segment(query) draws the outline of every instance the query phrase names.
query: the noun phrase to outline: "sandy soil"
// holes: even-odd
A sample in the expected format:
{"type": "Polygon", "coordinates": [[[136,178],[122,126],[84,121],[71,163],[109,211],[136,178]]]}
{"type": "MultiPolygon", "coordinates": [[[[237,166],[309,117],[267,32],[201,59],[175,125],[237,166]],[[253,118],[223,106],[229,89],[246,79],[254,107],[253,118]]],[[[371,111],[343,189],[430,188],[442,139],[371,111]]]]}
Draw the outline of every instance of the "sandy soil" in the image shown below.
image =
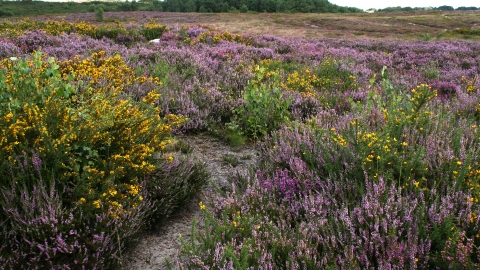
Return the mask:
{"type": "MultiPolygon", "coordinates": [[[[167,221],[166,225],[155,231],[147,231],[142,233],[133,246],[125,256],[123,262],[123,268],[135,270],[168,269],[165,260],[166,258],[172,263],[173,269],[179,269],[175,265],[179,252],[181,246],[180,241],[180,235],[187,239],[191,236],[192,221],[195,216],[199,227],[203,224],[203,215],[199,208],[199,201],[206,202],[214,196],[216,196],[216,192],[212,185],[208,184],[205,189],[198,192],[191,200],[185,208],[177,212],[167,221]]],[[[249,168],[255,166],[259,159],[259,154],[253,145],[245,145],[238,148],[233,148],[224,142],[214,137],[203,134],[202,135],[186,136],[183,140],[193,147],[192,155],[199,160],[204,162],[210,174],[212,180],[219,188],[230,186],[229,177],[238,173],[245,174],[249,173],[249,168]],[[225,160],[234,160],[238,162],[235,167],[225,160]]]]}

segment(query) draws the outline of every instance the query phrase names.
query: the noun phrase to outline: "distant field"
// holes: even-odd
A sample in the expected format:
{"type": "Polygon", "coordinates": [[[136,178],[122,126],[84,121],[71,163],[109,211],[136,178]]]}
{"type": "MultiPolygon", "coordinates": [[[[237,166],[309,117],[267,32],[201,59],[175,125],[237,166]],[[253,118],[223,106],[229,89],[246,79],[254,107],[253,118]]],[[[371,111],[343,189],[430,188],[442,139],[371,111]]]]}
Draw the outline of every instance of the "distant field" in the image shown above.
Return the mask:
{"type": "MultiPolygon", "coordinates": [[[[105,20],[109,21],[117,20],[126,24],[141,24],[153,19],[158,23],[169,25],[201,25],[208,26],[217,30],[227,30],[233,33],[240,34],[260,35],[267,34],[286,37],[337,38],[360,39],[405,39],[409,40],[434,39],[478,39],[480,35],[480,11],[451,11],[447,12],[433,11],[381,13],[369,14],[365,13],[339,14],[281,14],[277,13],[269,14],[262,13],[254,14],[208,13],[178,13],[139,11],[133,12],[105,12],[105,20]]],[[[86,21],[94,21],[95,17],[93,13],[87,13],[60,15],[48,15],[35,17],[34,19],[65,19],[71,21],[79,20],[86,21]]]]}

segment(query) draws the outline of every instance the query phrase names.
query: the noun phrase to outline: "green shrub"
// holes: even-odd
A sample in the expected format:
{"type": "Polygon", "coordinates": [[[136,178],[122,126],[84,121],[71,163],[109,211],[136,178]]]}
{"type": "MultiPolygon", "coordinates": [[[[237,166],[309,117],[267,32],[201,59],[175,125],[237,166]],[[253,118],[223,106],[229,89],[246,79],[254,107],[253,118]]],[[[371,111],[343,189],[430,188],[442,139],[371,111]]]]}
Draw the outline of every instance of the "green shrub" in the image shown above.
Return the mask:
{"type": "Polygon", "coordinates": [[[104,20],[104,9],[100,6],[96,6],[95,9],[95,17],[96,21],[101,22],[104,20]]]}
{"type": "Polygon", "coordinates": [[[241,12],[239,13],[247,13],[248,12],[248,8],[245,4],[241,6],[239,11],[241,12]]]}
{"type": "MultiPolygon", "coordinates": [[[[140,190],[139,177],[153,171],[157,161],[153,158],[153,154],[164,149],[168,142],[171,126],[181,123],[182,119],[170,114],[163,120],[159,115],[158,109],[152,106],[159,95],[154,92],[147,94],[141,102],[134,102],[128,98],[118,96],[128,85],[143,80],[136,77],[119,56],[104,58],[102,53],[96,53],[86,60],[75,59],[60,63],[51,58],[46,62],[37,51],[30,60],[8,59],[2,62],[0,73],[0,88],[4,89],[0,107],[0,129],[3,139],[0,145],[0,159],[11,161],[23,151],[38,149],[39,155],[56,179],[60,189],[73,184],[74,188],[72,196],[64,199],[72,203],[78,203],[93,213],[107,210],[113,204],[103,194],[135,189],[140,190]]],[[[118,210],[126,211],[140,201],[139,192],[131,192],[119,202],[118,210]]],[[[8,185],[3,178],[0,186],[8,185]]]]}
{"type": "Polygon", "coordinates": [[[169,142],[171,127],[180,124],[184,119],[171,114],[160,118],[159,109],[153,106],[159,96],[154,89],[137,102],[121,94],[131,84],[141,85],[148,80],[150,86],[156,82],[141,76],[137,77],[119,56],[105,58],[103,52],[95,53],[89,59],[75,59],[59,62],[52,58],[45,59],[41,52],[35,52],[31,58],[23,59],[11,58],[0,61],[0,132],[2,136],[0,143],[0,171],[3,176],[0,180],[0,219],[7,220],[0,231],[0,262],[13,269],[31,265],[44,268],[54,265],[60,265],[64,268],[84,267],[89,268],[116,266],[126,243],[144,224],[148,217],[159,218],[169,214],[186,200],[205,180],[202,165],[181,161],[174,162],[173,156],[162,153],[169,142]],[[161,194],[157,186],[164,187],[161,194]]]}
{"type": "Polygon", "coordinates": [[[266,135],[273,130],[277,129],[283,122],[288,121],[290,116],[289,107],[292,99],[284,97],[279,87],[280,82],[278,73],[267,72],[265,68],[256,66],[255,70],[256,74],[254,79],[245,87],[245,91],[243,97],[245,104],[233,110],[234,116],[234,120],[230,127],[238,125],[247,136],[258,139],[266,135]],[[264,82],[264,78],[272,81],[264,82]]]}
{"type": "Polygon", "coordinates": [[[142,25],[142,30],[141,28],[140,33],[144,36],[146,40],[151,40],[156,39],[161,37],[166,30],[167,30],[165,25],[158,24],[153,21],[151,21],[145,25],[142,25]]]}

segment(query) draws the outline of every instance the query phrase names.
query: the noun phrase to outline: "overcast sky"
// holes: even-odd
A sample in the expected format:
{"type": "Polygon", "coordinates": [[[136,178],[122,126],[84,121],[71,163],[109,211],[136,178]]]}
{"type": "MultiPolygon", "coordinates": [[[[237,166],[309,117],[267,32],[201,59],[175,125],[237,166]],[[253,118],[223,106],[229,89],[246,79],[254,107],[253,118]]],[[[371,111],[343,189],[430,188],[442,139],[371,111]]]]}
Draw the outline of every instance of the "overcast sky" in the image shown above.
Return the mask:
{"type": "Polygon", "coordinates": [[[445,5],[451,6],[455,8],[462,6],[470,7],[471,6],[480,7],[480,0],[388,0],[384,1],[374,0],[329,0],[330,3],[336,4],[342,6],[356,7],[365,10],[370,8],[374,8],[378,9],[380,8],[401,6],[402,7],[430,7],[428,6],[436,7],[440,6],[445,5]]]}

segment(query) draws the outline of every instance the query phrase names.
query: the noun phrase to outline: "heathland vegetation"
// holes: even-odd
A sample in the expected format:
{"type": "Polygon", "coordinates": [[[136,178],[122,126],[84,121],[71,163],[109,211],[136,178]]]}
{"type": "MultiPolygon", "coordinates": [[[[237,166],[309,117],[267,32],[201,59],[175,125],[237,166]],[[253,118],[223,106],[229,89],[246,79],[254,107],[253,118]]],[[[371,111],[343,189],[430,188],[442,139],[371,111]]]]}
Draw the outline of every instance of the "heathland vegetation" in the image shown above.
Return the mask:
{"type": "MultiPolygon", "coordinates": [[[[219,136],[232,144],[253,143],[261,150],[261,162],[249,174],[232,176],[232,186],[199,205],[206,218],[201,227],[193,221],[191,238],[184,239],[180,257],[172,263],[183,269],[392,269],[478,269],[480,265],[480,120],[479,43],[461,38],[476,38],[476,26],[465,23],[466,35],[452,29],[427,37],[424,31],[411,36],[412,40],[336,39],[237,34],[203,25],[160,25],[158,16],[149,22],[109,20],[99,12],[88,21],[44,20],[40,18],[5,20],[0,23],[0,262],[5,269],[34,268],[72,269],[117,268],[128,244],[142,228],[160,224],[176,209],[188,200],[209,179],[204,167],[189,156],[179,155],[185,147],[180,143],[182,134],[203,131],[219,136]]],[[[143,12],[141,19],[152,13],[143,12]]]]}

